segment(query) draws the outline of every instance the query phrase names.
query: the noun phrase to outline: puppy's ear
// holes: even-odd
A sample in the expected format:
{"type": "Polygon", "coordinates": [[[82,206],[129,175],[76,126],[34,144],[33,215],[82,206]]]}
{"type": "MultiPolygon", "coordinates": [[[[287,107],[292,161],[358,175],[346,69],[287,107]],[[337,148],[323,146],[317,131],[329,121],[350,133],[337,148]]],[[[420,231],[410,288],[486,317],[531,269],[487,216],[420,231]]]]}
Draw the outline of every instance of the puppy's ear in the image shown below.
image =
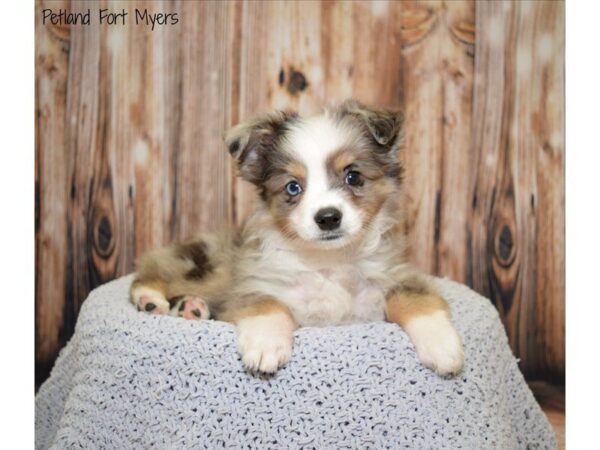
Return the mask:
{"type": "Polygon", "coordinates": [[[298,119],[297,113],[278,111],[260,116],[249,122],[237,125],[228,132],[225,137],[225,143],[231,155],[236,159],[241,177],[246,180],[257,185],[266,179],[273,160],[277,154],[277,149],[285,133],[289,129],[289,125],[298,119]]]}
{"type": "Polygon", "coordinates": [[[354,100],[347,100],[338,107],[337,112],[338,116],[345,117],[350,117],[360,122],[373,140],[376,145],[383,151],[392,151],[396,153],[401,144],[402,138],[403,114],[397,111],[374,109],[366,106],[354,100]]]}

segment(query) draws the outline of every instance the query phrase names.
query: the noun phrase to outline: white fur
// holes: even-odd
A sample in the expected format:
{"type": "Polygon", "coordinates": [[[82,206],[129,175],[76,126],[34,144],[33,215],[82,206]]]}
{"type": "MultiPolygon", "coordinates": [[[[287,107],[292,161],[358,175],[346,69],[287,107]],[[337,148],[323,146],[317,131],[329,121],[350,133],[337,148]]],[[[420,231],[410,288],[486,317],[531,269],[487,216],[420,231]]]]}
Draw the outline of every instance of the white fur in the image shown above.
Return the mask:
{"type": "Polygon", "coordinates": [[[299,204],[290,215],[290,222],[299,236],[307,241],[318,241],[322,232],[315,222],[314,217],[321,208],[334,207],[342,212],[342,221],[339,230],[344,236],[336,240],[321,242],[324,247],[339,247],[345,245],[351,237],[360,231],[364,219],[360,210],[354,207],[342,193],[339,189],[332,188],[328,176],[326,164],[327,158],[345,145],[349,145],[356,140],[355,134],[335,122],[325,114],[302,121],[291,129],[286,141],[285,149],[305,165],[307,172],[307,178],[304,186],[301,200],[299,204]]]}
{"type": "Polygon", "coordinates": [[[424,365],[432,369],[441,375],[452,374],[457,372],[462,368],[464,360],[464,353],[461,339],[451,322],[446,311],[438,311],[429,315],[417,317],[408,322],[404,328],[414,344],[419,358],[424,365]]]}
{"type": "Polygon", "coordinates": [[[274,313],[272,314],[248,317],[237,322],[238,334],[238,349],[241,355],[244,366],[251,371],[258,371],[266,373],[272,373],[287,362],[291,356],[294,325],[291,319],[285,313],[274,313]]]}
{"type": "Polygon", "coordinates": [[[141,297],[148,297],[152,303],[156,304],[156,308],[160,313],[165,314],[169,312],[170,305],[163,293],[154,289],[141,285],[133,289],[131,293],[131,298],[134,305],[143,309],[143,305],[140,305],[141,297]]]}
{"type": "Polygon", "coordinates": [[[379,230],[375,229],[365,237],[364,246],[351,251],[346,249],[330,249],[324,250],[299,248],[285,239],[275,230],[262,228],[259,232],[262,238],[262,246],[252,255],[247,255],[249,263],[238,266],[238,276],[247,281],[238,285],[239,296],[252,292],[277,298],[289,307],[300,326],[315,326],[347,323],[359,321],[384,320],[385,292],[396,284],[391,267],[390,260],[398,249],[402,247],[402,242],[382,242],[379,230]],[[373,239],[377,241],[377,245],[372,244],[373,239]]]}

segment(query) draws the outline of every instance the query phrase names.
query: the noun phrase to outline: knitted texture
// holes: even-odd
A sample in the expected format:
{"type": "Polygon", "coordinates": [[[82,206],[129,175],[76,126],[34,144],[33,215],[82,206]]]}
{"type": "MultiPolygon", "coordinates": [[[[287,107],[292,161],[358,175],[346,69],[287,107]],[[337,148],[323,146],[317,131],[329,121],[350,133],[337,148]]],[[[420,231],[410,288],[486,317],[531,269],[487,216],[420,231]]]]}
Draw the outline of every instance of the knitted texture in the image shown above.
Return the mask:
{"type": "Polygon", "coordinates": [[[192,321],[137,312],[127,299],[132,276],[115,280],[93,291],[82,306],[74,336],[59,356],[49,379],[42,385],[36,398],[36,448],[181,449],[191,448],[354,449],[384,448],[437,449],[536,449],[557,448],[552,430],[521,375],[497,313],[489,301],[462,285],[447,280],[435,279],[438,288],[450,302],[454,321],[465,344],[465,370],[457,377],[443,379],[421,365],[406,334],[397,325],[381,322],[322,328],[302,328],[296,331],[292,360],[273,377],[254,377],[244,371],[236,349],[236,333],[233,325],[215,321],[192,321]]]}

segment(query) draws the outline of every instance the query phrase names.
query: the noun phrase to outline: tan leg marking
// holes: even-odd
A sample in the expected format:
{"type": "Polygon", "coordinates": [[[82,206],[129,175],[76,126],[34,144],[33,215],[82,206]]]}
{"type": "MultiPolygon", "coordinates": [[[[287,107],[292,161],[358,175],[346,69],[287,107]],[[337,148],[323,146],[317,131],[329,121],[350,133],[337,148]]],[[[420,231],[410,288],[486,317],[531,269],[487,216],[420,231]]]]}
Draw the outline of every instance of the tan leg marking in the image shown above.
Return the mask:
{"type": "Polygon", "coordinates": [[[386,316],[389,321],[399,324],[407,333],[415,346],[419,358],[424,365],[432,369],[441,375],[453,374],[458,372],[462,369],[464,362],[464,355],[462,341],[451,321],[447,301],[434,294],[392,293],[388,299],[386,306],[386,316]]]}
{"type": "Polygon", "coordinates": [[[409,294],[397,293],[388,298],[386,305],[386,316],[389,321],[396,323],[403,327],[407,322],[416,317],[429,315],[439,311],[449,312],[449,308],[447,302],[440,297],[430,294],[409,294]]]}

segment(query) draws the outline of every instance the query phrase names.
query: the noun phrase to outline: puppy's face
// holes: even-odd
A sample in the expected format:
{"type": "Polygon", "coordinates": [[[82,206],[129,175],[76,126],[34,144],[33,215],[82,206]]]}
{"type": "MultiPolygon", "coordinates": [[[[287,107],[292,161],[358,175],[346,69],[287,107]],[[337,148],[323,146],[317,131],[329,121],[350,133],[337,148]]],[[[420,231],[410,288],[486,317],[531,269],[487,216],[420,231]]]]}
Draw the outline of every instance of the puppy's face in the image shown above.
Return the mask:
{"type": "Polygon", "coordinates": [[[261,196],[280,231],[287,238],[313,247],[338,248],[359,241],[373,225],[385,202],[399,190],[402,172],[397,157],[401,117],[395,113],[371,110],[356,102],[349,101],[318,116],[302,120],[296,113],[273,113],[232,129],[226,140],[230,153],[237,159],[241,176],[257,186],[261,196]]]}

